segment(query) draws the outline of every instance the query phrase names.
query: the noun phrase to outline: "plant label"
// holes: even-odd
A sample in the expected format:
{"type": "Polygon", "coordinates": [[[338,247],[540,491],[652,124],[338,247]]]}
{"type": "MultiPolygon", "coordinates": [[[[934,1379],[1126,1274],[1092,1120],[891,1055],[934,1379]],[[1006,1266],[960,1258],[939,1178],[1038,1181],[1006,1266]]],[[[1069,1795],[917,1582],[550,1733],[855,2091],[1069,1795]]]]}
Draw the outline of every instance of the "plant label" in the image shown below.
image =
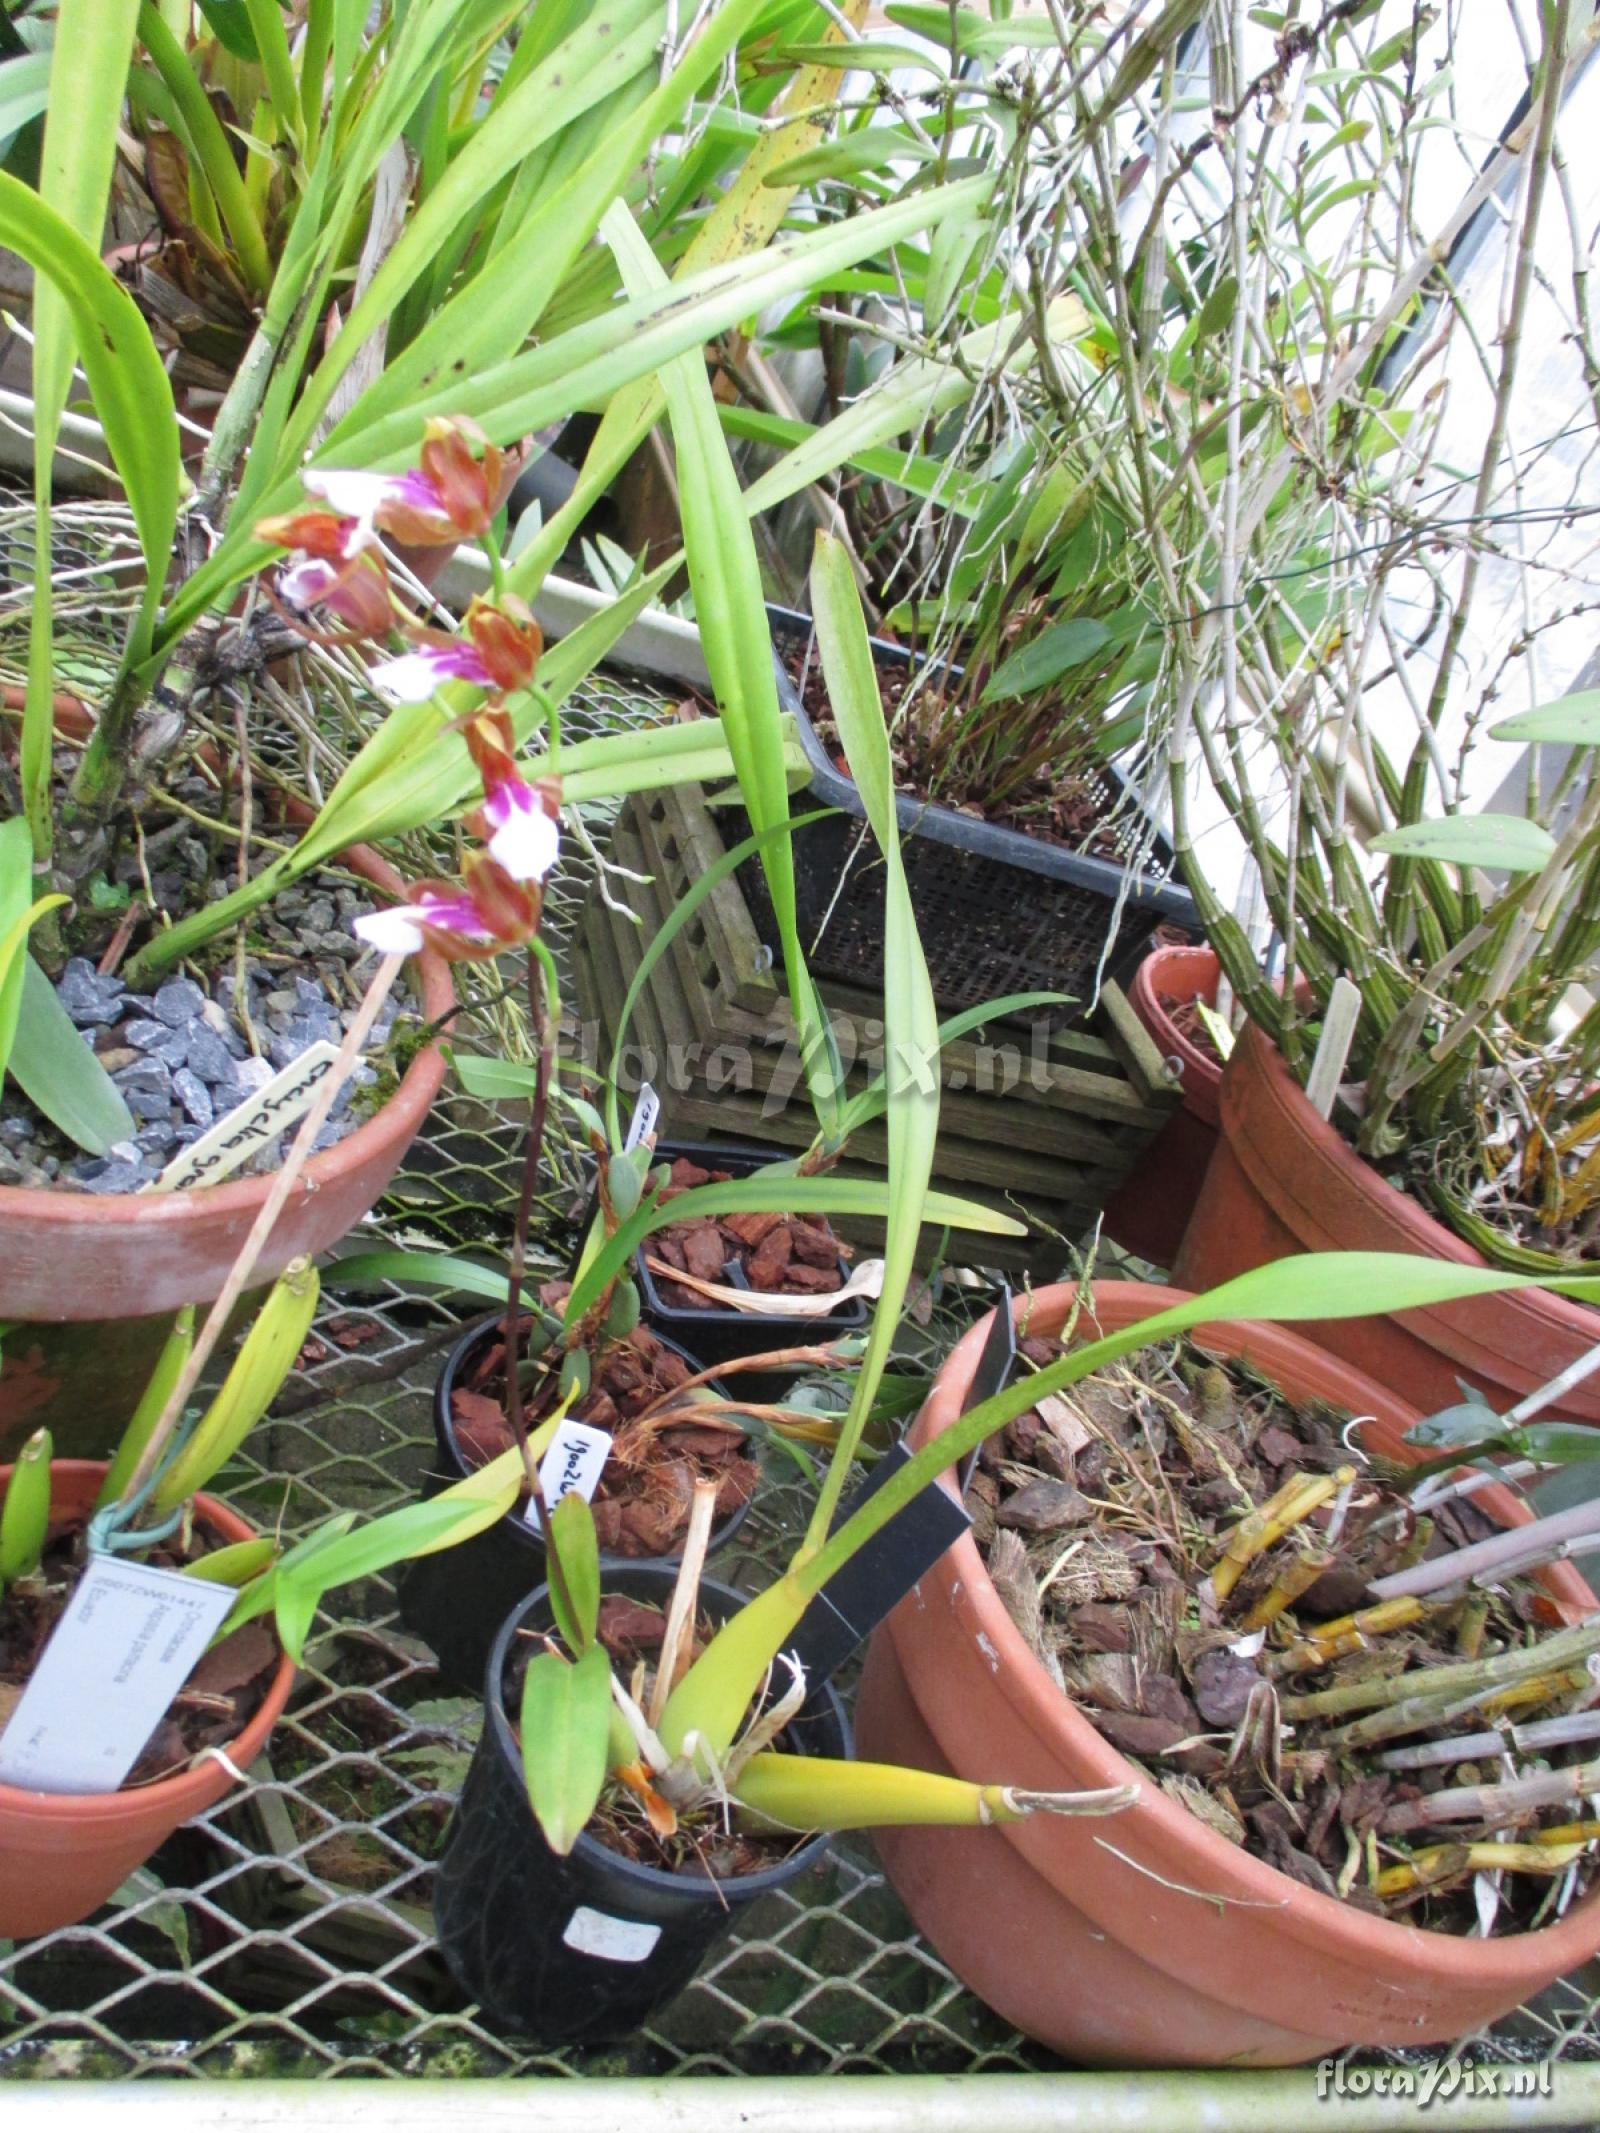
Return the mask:
{"type": "Polygon", "coordinates": [[[616,1917],[580,1905],[573,1913],[562,1934],[563,1943],[578,1953],[617,1963],[635,1964],[646,1960],[659,1940],[661,1927],[651,1922],[616,1917]]]}
{"type": "Polygon", "coordinates": [[[552,1510],[569,1494],[576,1493],[591,1501],[612,1445],[610,1433],[573,1420],[563,1420],[541,1462],[538,1476],[547,1507],[552,1510]]]}
{"type": "Polygon", "coordinates": [[[225,1177],[294,1124],[308,1111],[339,1056],[339,1047],[324,1039],[307,1047],[292,1062],[179,1153],[148,1189],[159,1192],[214,1183],[225,1177]]]}
{"type": "MultiPolygon", "coordinates": [[[[972,1524],[963,1502],[976,1453],[963,1462],[958,1475],[959,1498],[937,1485],[925,1487],[841,1568],[809,1605],[796,1628],[790,1647],[813,1685],[826,1681],[920,1578],[972,1524]]],[[[1009,1289],[1004,1287],[964,1405],[964,1413],[996,1394],[1007,1381],[1015,1360],[1015,1332],[1009,1289]]],[[[837,1513],[835,1529],[907,1464],[911,1455],[903,1441],[880,1458],[869,1477],[837,1513]]]]}
{"type": "MultiPolygon", "coordinates": [[[[967,1510],[940,1486],[925,1487],[830,1579],[805,1611],[787,1647],[799,1660],[812,1687],[828,1679],[941,1555],[971,1527],[967,1510]]],[[[867,1480],[842,1506],[835,1521],[835,1529],[904,1467],[911,1456],[902,1442],[880,1457],[867,1480]]]]}
{"type": "Polygon", "coordinates": [[[661,1105],[659,1096],[650,1083],[646,1082],[640,1086],[624,1144],[624,1153],[632,1152],[654,1132],[660,1113],[661,1105]]]}
{"type": "Polygon", "coordinates": [[[113,1792],[120,1786],[237,1598],[234,1589],[135,1562],[100,1555],[92,1559],[0,1738],[0,1783],[45,1793],[86,1794],[113,1792]]]}

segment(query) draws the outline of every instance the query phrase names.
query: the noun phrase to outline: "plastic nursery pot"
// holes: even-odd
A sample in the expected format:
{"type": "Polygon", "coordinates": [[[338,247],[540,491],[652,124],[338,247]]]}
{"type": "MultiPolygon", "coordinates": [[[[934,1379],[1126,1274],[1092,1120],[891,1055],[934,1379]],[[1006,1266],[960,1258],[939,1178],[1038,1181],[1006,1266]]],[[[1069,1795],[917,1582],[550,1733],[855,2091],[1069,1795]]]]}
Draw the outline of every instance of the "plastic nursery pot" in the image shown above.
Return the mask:
{"type": "MultiPolygon", "coordinates": [[[[1354,1151],[1333,1124],[1318,1117],[1269,1038],[1248,1025],[1234,1049],[1220,1087],[1222,1136],[1176,1260],[1174,1278],[1196,1291],[1294,1252],[1335,1249],[1404,1252],[1476,1267],[1488,1262],[1354,1151]]],[[[1495,1294],[1389,1317],[1316,1323],[1303,1329],[1308,1338],[1368,1373],[1425,1414],[1456,1403],[1465,1379],[1502,1412],[1558,1374],[1600,1340],[1600,1311],[1542,1290],[1495,1294]]],[[[1571,1419],[1600,1424],[1600,1376],[1592,1376],[1563,1395],[1558,1412],[1571,1419]]]]}
{"type": "MultiPolygon", "coordinates": [[[[1109,935],[1116,944],[1107,972],[1120,980],[1162,918],[1198,931],[1198,917],[1188,892],[1172,880],[1173,856],[1165,838],[1155,832],[1146,871],[1129,875],[1119,859],[1081,853],[901,792],[895,799],[904,863],[936,1000],[947,1011],[970,1007],[1003,994],[1040,990],[1067,993],[1075,1004],[1048,1018],[1059,1025],[1081,1020],[1094,996],[1109,935]]],[[[814,976],[882,994],[885,895],[883,869],[856,851],[864,808],[854,783],[829,756],[779,655],[778,684],[781,707],[793,717],[810,769],[809,792],[841,815],[800,829],[792,837],[800,924],[814,976]]],[[[1115,769],[1107,764],[1094,772],[1102,814],[1133,825],[1139,810],[1115,769]]],[[[769,607],[776,648],[805,643],[813,625],[805,616],[769,607]]],[[[739,870],[759,923],[777,946],[758,863],[739,870]]],[[[874,639],[879,664],[907,665],[905,648],[874,639]]],[[[1131,852],[1137,840],[1131,826],[1118,845],[1131,852]]]]}
{"type": "MultiPolygon", "coordinates": [[[[101,1794],[64,1795],[0,1785],[0,1939],[28,1938],[81,1922],[97,1909],[178,1827],[218,1802],[233,1788],[234,1780],[216,1756],[208,1755],[190,1770],[133,1789],[101,1794]]],[[[87,1520],[107,1470],[103,1462],[56,1461],[51,1470],[51,1523],[87,1520]]],[[[296,1670],[288,1656],[282,1656],[261,1708],[226,1750],[229,1762],[243,1770],[261,1753],[288,1699],[296,1670]]],[[[254,1538],[254,1530],[226,1505],[204,1494],[195,1497],[196,1520],[218,1541],[231,1544],[254,1538]]],[[[11,1467],[0,1468],[0,1497],[10,1482],[11,1467]]]]}
{"type": "MultiPolygon", "coordinates": [[[[643,1249],[635,1256],[634,1277],[640,1289],[643,1321],[659,1336],[686,1344],[708,1365],[800,1345],[819,1343],[864,1330],[871,1319],[867,1299],[854,1296],[831,1311],[803,1318],[760,1312],[744,1312],[710,1303],[703,1309],[673,1305],[662,1299],[658,1280],[647,1268],[643,1249]]],[[[665,1140],[656,1147],[657,1161],[668,1164],[679,1158],[742,1178],[793,1152],[740,1144],[731,1145],[665,1140]]],[[[794,1372],[738,1372],[737,1390],[753,1400],[779,1399],[792,1381],[794,1372]]],[[[744,1286],[742,1271],[736,1267],[724,1277],[730,1286],[744,1286]]],[[[849,1266],[841,1255],[840,1272],[848,1279],[849,1266]]]]}
{"type": "MultiPolygon", "coordinates": [[[[535,1524],[515,1511],[480,1534],[448,1550],[415,1559],[403,1570],[398,1589],[401,1620],[433,1649],[443,1672],[457,1685],[476,1692],[503,1618],[544,1578],[545,1546],[535,1524]]],[[[434,1494],[470,1471],[456,1443],[451,1394],[481,1347],[497,1336],[505,1314],[496,1311],[471,1325],[448,1352],[434,1391],[433,1417],[438,1469],[424,1482],[424,1495],[434,1494]]],[[[708,1554],[723,1549],[740,1529],[749,1510],[748,1501],[713,1528],[708,1554]]],[[[686,1348],[657,1334],[696,1372],[703,1366],[686,1348]]],[[[643,1559],[606,1555],[601,1560],[608,1568],[629,1568],[643,1559]]]]}
{"type": "MultiPolygon", "coordinates": [[[[1071,2060],[1108,2065],[1283,2065],[1353,2046],[1421,2045],[1472,2034],[1600,1950],[1600,1888],[1553,1926],[1506,1939],[1465,1939],[1379,1919],[1296,1883],[1211,1830],[1132,1767],[1054,1685],[1010,1619],[969,1534],[949,1550],[874,1635],[857,1705],[862,1755],[1041,1789],[1093,1788],[1141,1779],[1140,1801],[1111,1820],[1038,1820],[988,1831],[880,1831],[874,1839],[890,1878],[920,1927],[956,1974],[1010,2022],[1071,2060]]],[[[1367,1446],[1398,1461],[1417,1458],[1401,1439],[1416,1413],[1326,1351],[1270,1325],[1216,1324],[1191,1337],[1219,1357],[1244,1359],[1294,1400],[1318,1399],[1372,1418],[1363,1435],[1367,1446]]],[[[986,1319],[962,1339],[942,1369],[910,1439],[925,1444],[957,1420],[988,1329],[986,1319]]],[[[1109,1333],[1180,1301],[1180,1291],[1132,1283],[1095,1283],[1092,1316],[1109,1333]]],[[[1066,1285],[1040,1289],[1027,1303],[1030,1332],[1058,1333],[1078,1292],[1066,1285]]],[[[1594,1611],[1594,1596],[1567,1565],[1544,1574],[1546,1590],[1575,1617],[1594,1611]]],[[[1502,1488],[1488,1488],[1477,1500],[1490,1515],[1517,1524],[1530,1514],[1502,1488]]]]}
{"type": "MultiPolygon", "coordinates": [[[[831,1840],[825,1833],[802,1840],[777,1865],[754,1874],[714,1881],[702,1870],[674,1873],[628,1861],[585,1832],[565,1859],[549,1850],[527,1801],[520,1751],[504,1706],[503,1683],[519,1632],[551,1621],[544,1587],[507,1618],[493,1644],[484,1685],[485,1723],[438,1869],[434,1919],[441,1949],[462,1989],[504,2027],[552,2045],[624,2037],[689,1983],[706,1955],[747,1905],[792,1883],[820,1863],[831,1840]]],[[[839,1758],[851,1752],[843,1704],[830,1685],[813,1693],[792,1729],[802,1751],[839,1758]]],[[[637,1563],[606,1572],[605,1591],[666,1606],[677,1574],[670,1565],[637,1563]]],[[[702,1580],[699,1604],[720,1622],[745,1603],[726,1586],[702,1580]]]]}
{"type": "Polygon", "coordinates": [[[1152,948],[1136,968],[1127,992],[1131,1004],[1165,1060],[1178,1064],[1183,1100],[1148,1146],[1131,1175],[1105,1206],[1105,1230],[1119,1245],[1158,1266],[1172,1265],[1218,1142],[1221,1062],[1174,1022],[1172,1011],[1199,998],[1214,1006],[1220,967],[1214,952],[1201,946],[1162,945],[1152,948]]]}

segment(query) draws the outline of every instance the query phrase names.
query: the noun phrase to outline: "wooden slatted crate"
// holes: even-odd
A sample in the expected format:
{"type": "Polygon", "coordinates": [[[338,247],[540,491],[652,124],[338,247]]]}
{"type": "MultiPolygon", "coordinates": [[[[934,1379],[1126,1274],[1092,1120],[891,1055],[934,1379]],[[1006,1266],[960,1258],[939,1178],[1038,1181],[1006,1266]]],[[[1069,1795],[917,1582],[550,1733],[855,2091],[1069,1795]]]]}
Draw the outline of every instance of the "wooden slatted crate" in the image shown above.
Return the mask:
{"type": "MultiPolygon", "coordinates": [[[[947,1046],[941,1062],[942,1100],[936,1182],[1022,1216],[1034,1232],[1027,1248],[1001,1248],[995,1240],[968,1240],[965,1255],[1035,1270],[1060,1265],[1064,1245],[1086,1232],[1176,1101],[1166,1067],[1117,987],[1107,986],[1093,1028],[1052,1033],[1021,1023],[998,1023],[947,1046]]],[[[636,1005],[630,1036],[641,1052],[624,1063],[649,1072],[671,1129],[804,1149],[815,1131],[801,1073],[788,1001],[735,877],[712,890],[657,964],[636,1005]]],[[[613,832],[612,857],[627,873],[610,876],[612,907],[592,890],[575,942],[575,972],[584,1013],[598,1021],[606,1054],[614,1041],[625,995],[648,942],[683,895],[726,851],[718,824],[698,791],[647,794],[626,802],[613,832]]],[[[853,1092],[881,1065],[882,1011],[866,997],[830,985],[822,991],[853,1092]]],[[[869,1174],[886,1160],[882,1123],[855,1135],[843,1168],[869,1174]]]]}

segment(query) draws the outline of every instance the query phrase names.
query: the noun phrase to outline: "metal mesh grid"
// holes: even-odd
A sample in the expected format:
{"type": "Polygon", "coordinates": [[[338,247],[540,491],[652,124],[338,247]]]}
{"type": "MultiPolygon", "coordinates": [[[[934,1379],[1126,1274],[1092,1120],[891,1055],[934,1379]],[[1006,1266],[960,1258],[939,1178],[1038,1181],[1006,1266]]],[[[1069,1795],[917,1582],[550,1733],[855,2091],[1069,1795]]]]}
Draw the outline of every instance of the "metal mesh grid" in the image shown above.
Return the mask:
{"type": "MultiPolygon", "coordinates": [[[[688,1993],[627,2048],[543,2055],[495,2033],[463,2006],[432,1944],[430,1872],[474,1735],[477,1705],[441,1684],[428,1650],[398,1625],[392,1581],[381,1577],[346,1591],[309,1646],[300,1682],[249,1793],[238,1793],[169,1841],[126,1906],[41,1940],[0,1947],[0,2074],[31,2075],[599,2072],[1013,2069],[1051,2063],[970,1998],[915,1935],[862,1845],[848,1845],[809,1883],[758,1905],[688,1993]]],[[[335,1269],[307,1356],[271,1422],[219,1485],[246,1515],[294,1534],[342,1507],[372,1513],[411,1500],[433,1450],[428,1406],[441,1352],[457,1320],[441,1306],[393,1288],[377,1299],[340,1293],[335,1269]]],[[[382,1213],[381,1228],[477,1243],[509,1195],[514,1141],[486,1137],[476,1107],[447,1099],[382,1213]]],[[[776,1473],[734,1561],[718,1571],[748,1583],[791,1531],[799,1493],[776,1473]]],[[[567,1236],[553,1223],[541,1240],[551,1267],[562,1261],[567,1236]]]]}
{"type": "MultiPolygon", "coordinates": [[[[0,2077],[269,2077],[1024,2071],[1057,2065],[964,1991],[910,1924],[863,1839],[846,1839],[808,1880],[751,1908],[690,1989],[625,2047],[544,2053],[498,2032],[461,2001],[431,1940],[431,1871],[474,1738],[477,1705],[440,1682],[427,1649],[400,1627],[390,1578],[345,1590],[311,1642],[295,1695],[251,1786],[176,1834],[113,1907],[85,1925],[17,1945],[0,1942],[0,2077]]],[[[431,1453],[432,1381],[460,1314],[425,1293],[343,1291],[332,1269],[312,1341],[274,1416],[218,1487],[256,1521],[294,1535],[340,1508],[370,1514],[412,1500],[431,1453]]],[[[456,1093],[442,1100],[383,1205],[357,1239],[468,1249],[504,1246],[518,1142],[514,1126],[456,1093]]],[[[1475,2057],[1600,2056],[1600,1967],[1558,1986],[1472,2047],[1475,2057]]],[[[795,1532],[801,1499],[790,1469],[772,1474],[722,1576],[754,1583],[795,1532]]],[[[536,1246],[535,1275],[564,1267],[579,1198],[575,1155],[558,1147],[536,1246]]],[[[659,701],[631,685],[597,684],[573,713],[593,730],[659,715],[659,701]]],[[[591,871],[579,854],[552,889],[548,930],[561,952],[591,871]]],[[[479,1029],[515,1046],[520,1029],[484,978],[479,1029]]],[[[955,1295],[937,1347],[980,1300],[955,1295]]]]}

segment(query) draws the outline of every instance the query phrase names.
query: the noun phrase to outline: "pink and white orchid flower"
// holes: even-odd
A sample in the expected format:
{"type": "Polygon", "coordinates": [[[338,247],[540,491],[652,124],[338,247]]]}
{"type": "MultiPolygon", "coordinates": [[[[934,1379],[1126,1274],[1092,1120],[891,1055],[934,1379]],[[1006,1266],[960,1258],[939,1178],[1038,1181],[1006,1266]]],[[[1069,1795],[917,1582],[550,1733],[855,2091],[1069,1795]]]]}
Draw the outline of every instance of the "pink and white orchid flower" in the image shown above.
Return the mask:
{"type": "Polygon", "coordinates": [[[457,418],[428,421],[418,468],[395,474],[316,468],[305,469],[302,477],[308,492],[323,499],[332,511],[354,521],[356,545],[375,546],[379,530],[410,546],[446,546],[483,534],[500,505],[505,458],[471,422],[457,418]],[[472,443],[483,443],[482,456],[474,457],[472,443]]]}
{"type": "Polygon", "coordinates": [[[482,813],[488,831],[487,851],[517,881],[544,881],[559,856],[559,830],[557,821],[548,813],[538,792],[517,777],[502,781],[493,791],[487,791],[482,813]]]}
{"type": "Polygon", "coordinates": [[[416,892],[416,900],[355,918],[351,927],[358,937],[385,954],[409,954],[421,951],[432,935],[445,934],[474,944],[497,945],[497,935],[486,923],[469,894],[425,885],[416,892]]]}
{"type": "Polygon", "coordinates": [[[513,752],[514,738],[508,715],[497,707],[483,711],[466,725],[464,738],[483,783],[484,803],[480,811],[489,855],[515,882],[542,882],[555,863],[559,849],[559,797],[548,780],[532,786],[522,776],[513,752]]]}
{"type": "Polygon", "coordinates": [[[480,652],[469,640],[457,639],[446,643],[418,645],[391,659],[376,664],[368,670],[371,684],[392,702],[405,705],[426,702],[448,681],[459,680],[489,691],[494,687],[493,678],[480,652]]]}

